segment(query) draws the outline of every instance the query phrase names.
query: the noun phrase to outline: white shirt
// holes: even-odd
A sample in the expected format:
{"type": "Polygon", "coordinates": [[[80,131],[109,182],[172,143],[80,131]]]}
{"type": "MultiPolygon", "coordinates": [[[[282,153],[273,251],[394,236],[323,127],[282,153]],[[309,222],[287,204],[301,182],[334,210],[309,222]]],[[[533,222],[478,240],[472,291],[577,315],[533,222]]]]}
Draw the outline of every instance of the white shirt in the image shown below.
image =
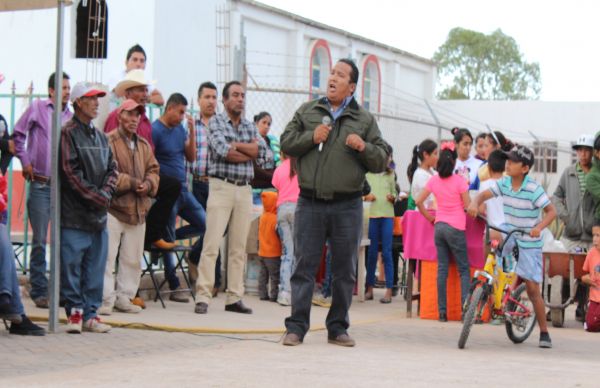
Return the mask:
{"type": "Polygon", "coordinates": [[[473,183],[477,177],[478,171],[483,162],[471,155],[466,161],[462,161],[458,157],[455,163],[455,167],[454,172],[457,174],[462,176],[467,179],[469,184],[473,183]]]}
{"type": "MultiPolygon", "coordinates": [[[[505,218],[504,213],[502,196],[497,196],[499,197],[494,197],[485,201],[487,218],[489,224],[497,227],[501,227],[505,222],[505,218]]],[[[491,187],[496,185],[497,179],[488,179],[480,183],[480,192],[487,190],[491,187]]]]}
{"type": "MultiPolygon", "coordinates": [[[[413,176],[411,188],[411,194],[414,201],[416,201],[419,196],[426,185],[428,181],[432,176],[436,174],[435,170],[431,169],[429,171],[422,168],[418,167],[413,176]]],[[[437,208],[433,194],[430,194],[424,202],[425,209],[433,209],[437,208]]]]}

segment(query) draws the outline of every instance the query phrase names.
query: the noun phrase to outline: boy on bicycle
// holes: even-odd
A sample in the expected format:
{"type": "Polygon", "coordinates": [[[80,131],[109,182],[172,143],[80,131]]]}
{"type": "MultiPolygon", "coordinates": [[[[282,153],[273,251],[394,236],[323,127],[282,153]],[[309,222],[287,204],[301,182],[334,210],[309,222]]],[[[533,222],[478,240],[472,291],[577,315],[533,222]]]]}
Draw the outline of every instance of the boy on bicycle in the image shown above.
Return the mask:
{"type": "MultiPolygon", "coordinates": [[[[492,197],[502,197],[506,224],[504,226],[510,229],[519,229],[528,231],[530,235],[517,235],[515,239],[519,249],[519,259],[516,269],[516,274],[525,282],[528,296],[532,302],[540,330],[539,347],[551,349],[552,345],[545,317],[545,306],[541,295],[540,284],[543,278],[542,259],[542,246],[541,231],[551,223],[556,215],[556,211],[543,188],[527,175],[534,164],[534,154],[529,148],[522,146],[517,146],[507,153],[506,175],[486,191],[481,192],[471,203],[468,209],[469,216],[477,217],[479,205],[492,197]],[[540,222],[541,208],[545,211],[540,222]]],[[[511,249],[510,242],[505,245],[505,250],[511,249]]]]}

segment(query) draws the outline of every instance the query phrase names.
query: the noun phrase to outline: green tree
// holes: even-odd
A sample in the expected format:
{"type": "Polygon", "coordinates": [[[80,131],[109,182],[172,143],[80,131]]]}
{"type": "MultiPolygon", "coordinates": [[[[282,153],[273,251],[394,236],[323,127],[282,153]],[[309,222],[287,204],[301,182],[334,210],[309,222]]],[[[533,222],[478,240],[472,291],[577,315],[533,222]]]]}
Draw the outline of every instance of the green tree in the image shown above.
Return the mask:
{"type": "Polygon", "coordinates": [[[541,91],[540,70],[538,62],[530,63],[525,61],[515,40],[498,29],[487,35],[482,33],[458,27],[451,30],[446,41],[435,53],[433,58],[438,64],[439,85],[441,90],[438,94],[439,99],[507,100],[528,99],[538,99],[541,91]]]}

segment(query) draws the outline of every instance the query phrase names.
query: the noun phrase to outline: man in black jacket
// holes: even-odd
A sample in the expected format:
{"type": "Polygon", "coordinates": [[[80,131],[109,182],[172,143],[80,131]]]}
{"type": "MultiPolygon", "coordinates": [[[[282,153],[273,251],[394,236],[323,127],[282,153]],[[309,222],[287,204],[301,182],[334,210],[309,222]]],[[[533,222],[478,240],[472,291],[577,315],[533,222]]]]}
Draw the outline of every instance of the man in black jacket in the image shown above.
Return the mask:
{"type": "Polygon", "coordinates": [[[106,136],[94,127],[92,121],[98,114],[98,97],[104,96],[105,92],[95,89],[89,83],[77,83],[70,94],[75,112],[73,118],[65,124],[61,132],[60,147],[61,207],[61,296],[66,302],[65,306],[68,318],[67,333],[81,333],[82,329],[86,331],[105,333],[110,330],[110,326],[102,323],[97,316],[97,309],[101,306],[103,289],[103,275],[106,263],[108,240],[106,228],[107,212],[116,185],[117,169],[106,136]]]}

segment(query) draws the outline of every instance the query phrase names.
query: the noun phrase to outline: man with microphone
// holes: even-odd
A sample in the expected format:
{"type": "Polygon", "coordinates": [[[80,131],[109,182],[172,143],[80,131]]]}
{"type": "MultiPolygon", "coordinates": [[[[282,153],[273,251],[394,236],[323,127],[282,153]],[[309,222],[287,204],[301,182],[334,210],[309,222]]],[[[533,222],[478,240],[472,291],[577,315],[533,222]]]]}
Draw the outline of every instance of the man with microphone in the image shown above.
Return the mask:
{"type": "Polygon", "coordinates": [[[300,196],[297,203],[294,233],[296,268],[291,278],[292,294],[292,315],[285,320],[287,332],[282,344],[290,346],[301,344],[309,328],[310,311],[315,277],[326,239],[330,241],[332,256],[331,270],[333,275],[332,292],[332,303],[326,321],[329,343],[344,346],[355,346],[355,341],[346,333],[349,326],[348,311],[351,305],[353,288],[356,280],[357,257],[362,235],[362,191],[366,172],[384,172],[387,161],[387,145],[382,138],[374,117],[357,103],[353,96],[358,81],[359,70],[351,59],[340,59],[333,68],[328,80],[326,97],[305,103],[296,112],[281,137],[281,148],[283,152],[298,159],[298,177],[300,188],[300,196]]]}

